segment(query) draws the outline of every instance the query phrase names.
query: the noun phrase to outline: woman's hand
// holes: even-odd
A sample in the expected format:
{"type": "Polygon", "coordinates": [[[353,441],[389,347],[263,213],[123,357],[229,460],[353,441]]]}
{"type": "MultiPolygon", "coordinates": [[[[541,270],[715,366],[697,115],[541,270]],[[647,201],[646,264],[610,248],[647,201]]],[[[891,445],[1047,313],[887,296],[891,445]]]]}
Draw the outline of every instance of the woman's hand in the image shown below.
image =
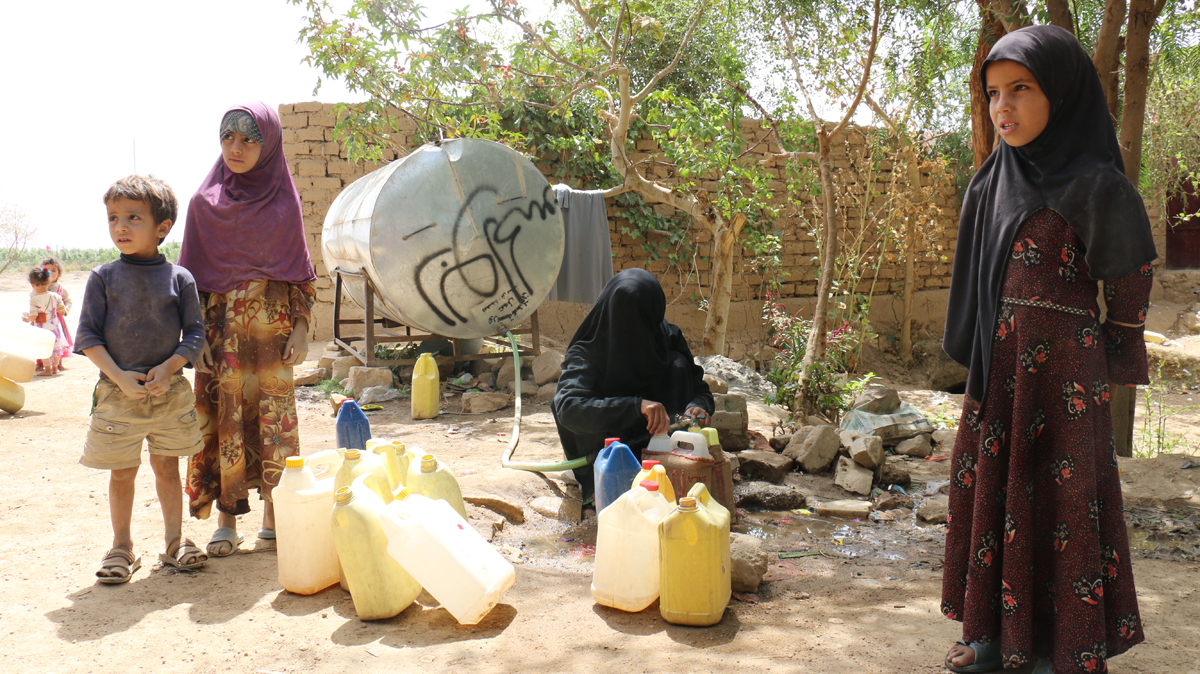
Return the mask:
{"type": "Polygon", "coordinates": [[[710,425],[710,417],[705,409],[695,406],[691,406],[685,411],[685,415],[694,419],[697,425],[701,427],[706,427],[710,425]]]}
{"type": "Polygon", "coordinates": [[[215,365],[210,346],[206,339],[203,343],[202,347],[196,361],[193,365],[194,369],[198,372],[209,373],[213,371],[215,365]]]}
{"type": "Polygon", "coordinates": [[[293,328],[283,349],[282,358],[282,365],[289,367],[293,367],[304,362],[306,358],[308,349],[307,320],[301,317],[296,319],[293,324],[293,328]]]}
{"type": "Polygon", "coordinates": [[[664,406],[660,403],[648,400],[642,400],[640,407],[641,414],[647,419],[647,427],[650,434],[653,435],[666,434],[670,428],[670,419],[664,406]]]}

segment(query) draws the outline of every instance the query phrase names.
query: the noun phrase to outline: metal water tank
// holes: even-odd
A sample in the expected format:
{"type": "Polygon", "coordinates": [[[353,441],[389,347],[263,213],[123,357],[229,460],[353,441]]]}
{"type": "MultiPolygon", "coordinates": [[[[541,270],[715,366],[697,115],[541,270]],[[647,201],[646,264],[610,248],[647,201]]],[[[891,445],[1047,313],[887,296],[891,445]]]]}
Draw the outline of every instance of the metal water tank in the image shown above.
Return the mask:
{"type": "MultiPolygon", "coordinates": [[[[326,268],[366,273],[376,289],[375,313],[434,334],[463,339],[485,337],[523,322],[545,300],[556,281],[562,262],[565,241],[562,214],[548,181],[527,158],[503,144],[479,139],[452,139],[436,145],[426,145],[345,187],[329,208],[321,237],[326,268]]],[[[349,278],[342,288],[355,303],[364,306],[363,285],[349,278]]]]}

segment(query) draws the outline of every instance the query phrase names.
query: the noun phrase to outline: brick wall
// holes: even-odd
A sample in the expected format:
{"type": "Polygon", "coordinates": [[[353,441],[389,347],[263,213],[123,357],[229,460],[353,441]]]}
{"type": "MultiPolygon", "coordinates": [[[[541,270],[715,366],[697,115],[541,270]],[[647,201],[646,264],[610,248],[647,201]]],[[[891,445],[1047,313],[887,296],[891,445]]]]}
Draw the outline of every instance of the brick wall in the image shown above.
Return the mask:
{"type": "MultiPolygon", "coordinates": [[[[327,211],[342,187],[382,166],[367,162],[351,163],[333,136],[333,104],[309,102],[280,105],[284,151],[302,200],[309,247],[319,279],[313,329],[315,338],[326,339],[332,334],[333,283],[322,261],[321,231],[327,211]]],[[[698,259],[692,269],[680,269],[663,260],[649,260],[638,239],[621,232],[629,227],[622,208],[610,199],[609,211],[615,270],[644,267],[657,275],[673,304],[668,318],[682,327],[690,340],[697,340],[704,321],[691,296],[707,296],[712,264],[698,259]]],[[[779,292],[787,304],[806,304],[816,291],[817,250],[806,214],[784,194],[784,165],[767,154],[778,150],[764,142],[753,153],[775,177],[770,186],[777,191],[771,202],[783,208],[774,226],[781,231],[783,270],[787,275],[779,292]]],[[[763,281],[747,258],[736,260],[731,315],[728,354],[735,359],[753,355],[765,340],[759,318],[763,281]]],[[[953,184],[944,184],[934,202],[940,209],[941,236],[918,242],[919,258],[915,286],[918,291],[948,288],[960,205],[953,184]]],[[[860,133],[850,132],[834,150],[834,167],[849,189],[862,193],[858,177],[866,174],[851,159],[866,141],[860,133]]],[[[890,295],[903,289],[904,265],[885,263],[875,287],[876,304],[892,304],[890,295]]],[[[569,317],[542,328],[550,336],[564,342],[575,329],[569,317]]],[[[633,160],[638,161],[659,152],[653,140],[638,140],[633,160]]],[[[708,256],[712,235],[698,230],[693,237],[698,256],[708,256]]],[[[753,143],[762,136],[761,126],[754,119],[743,122],[742,134],[753,143]]],[[[397,143],[415,149],[412,127],[401,127],[397,143]]],[[[886,162],[871,177],[884,184],[891,180],[890,168],[886,162]]],[[[547,314],[565,317],[583,315],[578,311],[547,306],[547,314]]],[[[940,336],[942,317],[935,315],[920,317],[940,336]]],[[[874,327],[881,332],[888,332],[890,311],[882,312],[874,327]]],[[[648,177],[668,179],[667,167],[652,167],[648,177]]],[[[842,225],[851,228],[858,226],[857,213],[850,211],[842,225]]],[[[655,208],[669,216],[675,209],[661,204],[655,208]]],[[[548,176],[551,168],[543,160],[539,166],[548,176]]],[[[362,316],[352,309],[347,316],[362,316]]]]}

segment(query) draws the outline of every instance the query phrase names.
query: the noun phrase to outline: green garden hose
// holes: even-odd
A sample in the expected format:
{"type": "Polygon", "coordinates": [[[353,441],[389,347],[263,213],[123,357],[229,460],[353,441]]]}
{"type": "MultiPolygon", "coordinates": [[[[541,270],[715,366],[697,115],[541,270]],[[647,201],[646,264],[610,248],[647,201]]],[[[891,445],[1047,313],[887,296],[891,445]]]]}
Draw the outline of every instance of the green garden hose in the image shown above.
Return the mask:
{"type": "Polygon", "coordinates": [[[513,355],[515,379],[515,410],[513,428],[509,442],[501,458],[502,467],[533,472],[555,472],[584,467],[589,464],[586,457],[552,463],[524,462],[513,461],[512,456],[519,442],[520,432],[522,399],[521,394],[521,369],[518,344],[515,336],[510,331],[506,330],[506,334],[510,342],[513,355]]]}

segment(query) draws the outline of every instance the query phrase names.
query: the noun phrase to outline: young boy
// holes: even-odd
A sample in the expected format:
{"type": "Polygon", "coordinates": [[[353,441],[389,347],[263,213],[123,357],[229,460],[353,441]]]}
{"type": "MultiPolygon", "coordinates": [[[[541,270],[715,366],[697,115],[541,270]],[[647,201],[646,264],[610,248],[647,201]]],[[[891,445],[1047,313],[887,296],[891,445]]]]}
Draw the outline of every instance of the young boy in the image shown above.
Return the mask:
{"type": "Polygon", "coordinates": [[[104,195],[110,235],[122,258],[94,269],[87,282],[74,350],[87,356],[102,372],[94,394],[92,420],[80,464],[111,471],[109,493],[114,542],[96,574],[102,584],[126,583],[141,564],[134,552],[130,528],[136,477],[140,463],[143,438],[147,440],[166,531],[166,551],[159,560],[176,568],[193,569],[204,565],[208,557],[189,540],[182,538],[182,490],[178,458],[199,452],[203,445],[194,407],[195,397],[187,380],[177,372],[186,364],[195,363],[206,338],[194,277],[184,268],[168,263],[157,250],[177,216],[177,200],[169,185],[154,177],[128,176],[113,184],[104,195]]]}

